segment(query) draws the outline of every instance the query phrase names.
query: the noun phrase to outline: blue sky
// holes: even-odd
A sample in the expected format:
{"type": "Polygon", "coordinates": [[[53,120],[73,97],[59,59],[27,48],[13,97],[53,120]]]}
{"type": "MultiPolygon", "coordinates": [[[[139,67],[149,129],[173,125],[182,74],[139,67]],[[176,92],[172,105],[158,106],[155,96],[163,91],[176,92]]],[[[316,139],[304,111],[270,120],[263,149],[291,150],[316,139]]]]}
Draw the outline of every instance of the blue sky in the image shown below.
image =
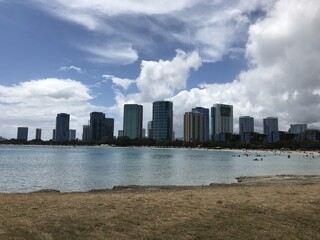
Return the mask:
{"type": "Polygon", "coordinates": [[[156,2],[127,0],[117,3],[107,0],[73,0],[69,1],[55,0],[49,2],[42,0],[0,0],[0,111],[0,137],[15,138],[17,126],[29,126],[29,139],[34,138],[35,128],[43,128],[43,139],[50,139],[57,112],[71,113],[71,128],[77,129],[77,137],[81,138],[82,125],[86,124],[92,111],[102,111],[109,117],[115,118],[115,136],[122,127],[123,103],[136,103],[144,105],[144,127],[151,118],[151,106],[153,101],[164,99],[174,101],[174,129],[178,137],[182,136],[182,114],[197,106],[209,107],[216,103],[234,104],[235,130],[238,116],[249,115],[255,117],[256,130],[261,131],[262,118],[269,116],[278,116],[281,130],[287,130],[290,123],[306,123],[315,128],[319,127],[320,78],[319,55],[318,30],[320,2],[314,0],[304,1],[294,4],[288,0],[221,1],[179,0],[175,1],[161,0],[156,2]],[[304,19],[298,18],[303,13],[304,19]]]}

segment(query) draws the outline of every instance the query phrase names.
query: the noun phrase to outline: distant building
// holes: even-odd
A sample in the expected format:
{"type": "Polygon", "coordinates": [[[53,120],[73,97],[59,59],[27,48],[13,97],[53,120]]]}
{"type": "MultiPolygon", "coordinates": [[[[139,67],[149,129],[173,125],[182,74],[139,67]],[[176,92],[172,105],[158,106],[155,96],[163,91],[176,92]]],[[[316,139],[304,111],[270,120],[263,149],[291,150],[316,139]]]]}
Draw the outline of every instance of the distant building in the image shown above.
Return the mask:
{"type": "Polygon", "coordinates": [[[304,133],[307,129],[307,124],[291,124],[290,126],[289,133],[296,134],[304,133]]]}
{"type": "Polygon", "coordinates": [[[184,115],[184,141],[187,142],[203,142],[205,133],[204,130],[205,123],[204,114],[199,112],[186,112],[184,115]]]}
{"type": "Polygon", "coordinates": [[[69,141],[75,140],[76,138],[76,130],[74,129],[70,129],[69,132],[69,141]]]}
{"type": "Polygon", "coordinates": [[[124,136],[123,131],[124,130],[118,130],[118,138],[121,137],[123,137],[124,136]]]}
{"type": "Polygon", "coordinates": [[[67,142],[69,139],[69,131],[70,115],[65,113],[61,113],[57,115],[56,120],[55,139],[56,142],[67,142]]]}
{"type": "Polygon", "coordinates": [[[90,115],[90,135],[91,139],[90,140],[94,141],[101,140],[104,135],[105,137],[106,131],[106,125],[105,118],[105,114],[101,112],[91,112],[90,115]]]}
{"type": "Polygon", "coordinates": [[[203,114],[204,120],[204,124],[203,128],[204,134],[203,133],[204,137],[204,141],[208,141],[210,140],[209,125],[209,109],[207,108],[201,107],[197,107],[192,109],[192,112],[198,112],[203,114]]]}
{"type": "Polygon", "coordinates": [[[103,137],[109,139],[113,139],[114,137],[114,119],[112,118],[106,118],[105,121],[105,129],[106,127],[105,133],[103,137]]]}
{"type": "Polygon", "coordinates": [[[172,141],[173,137],[173,103],[170,101],[155,101],[157,102],[153,102],[153,115],[152,138],[155,140],[167,140],[172,141]]]}
{"type": "Polygon", "coordinates": [[[105,114],[101,112],[93,112],[91,113],[90,114],[90,140],[93,141],[98,141],[104,139],[112,139],[114,136],[114,119],[112,118],[105,118],[105,114]]]}
{"type": "Polygon", "coordinates": [[[147,128],[147,132],[148,138],[152,139],[153,137],[153,133],[152,135],[153,129],[152,125],[153,127],[153,123],[154,122],[150,121],[149,120],[147,128]]]}
{"type": "Polygon", "coordinates": [[[293,139],[294,138],[294,134],[292,134],[282,131],[274,131],[267,135],[268,144],[269,143],[275,143],[283,141],[288,141],[293,139]]]}
{"type": "Polygon", "coordinates": [[[273,132],[278,132],[278,118],[276,117],[268,117],[264,119],[263,120],[263,128],[264,134],[267,134],[268,135],[272,133],[273,132]]]}
{"type": "Polygon", "coordinates": [[[144,127],[142,130],[142,138],[145,138],[146,136],[146,129],[144,127]]]}
{"type": "Polygon", "coordinates": [[[123,134],[131,139],[142,138],[142,133],[143,113],[143,107],[142,105],[134,104],[125,104],[124,107],[123,129],[123,134]]]}
{"type": "Polygon", "coordinates": [[[42,129],[37,128],[36,130],[35,137],[36,140],[41,140],[41,137],[42,129]]]}
{"type": "Polygon", "coordinates": [[[56,131],[57,130],[53,129],[52,134],[52,140],[55,141],[56,137],[56,131]]]}
{"type": "Polygon", "coordinates": [[[320,130],[310,129],[309,129],[305,131],[305,139],[309,140],[314,141],[320,140],[320,130]]]}
{"type": "Polygon", "coordinates": [[[239,117],[239,134],[241,135],[243,133],[247,133],[254,132],[254,118],[249,116],[241,116],[243,117],[239,117]]]}
{"type": "Polygon", "coordinates": [[[28,139],[28,127],[18,127],[17,134],[17,139],[19,140],[23,140],[27,141],[28,139]]]}
{"type": "Polygon", "coordinates": [[[212,122],[211,120],[212,128],[211,127],[212,135],[211,133],[212,137],[213,140],[217,140],[221,139],[220,134],[223,133],[227,133],[232,134],[233,132],[233,107],[232,105],[218,104],[214,104],[212,108],[211,109],[211,116],[212,122]]]}
{"type": "Polygon", "coordinates": [[[90,131],[90,125],[83,125],[82,141],[86,142],[90,141],[91,137],[90,136],[91,129],[90,131]]]}

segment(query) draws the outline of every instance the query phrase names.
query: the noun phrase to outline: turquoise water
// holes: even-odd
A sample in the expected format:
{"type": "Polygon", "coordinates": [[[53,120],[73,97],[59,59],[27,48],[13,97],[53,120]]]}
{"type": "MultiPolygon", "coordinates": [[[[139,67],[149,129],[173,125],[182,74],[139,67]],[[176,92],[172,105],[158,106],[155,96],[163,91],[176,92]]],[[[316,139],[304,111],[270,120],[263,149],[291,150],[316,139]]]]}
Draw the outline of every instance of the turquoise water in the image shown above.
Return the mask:
{"type": "Polygon", "coordinates": [[[43,189],[55,189],[66,192],[73,191],[87,191],[93,189],[100,189],[111,188],[116,185],[204,185],[212,183],[229,183],[236,182],[235,177],[247,175],[249,176],[281,174],[320,174],[320,157],[313,158],[300,155],[291,155],[291,159],[284,154],[279,156],[272,153],[264,154],[263,161],[252,161],[256,153],[252,153],[248,158],[242,151],[238,153],[223,151],[199,150],[185,150],[163,149],[131,148],[84,147],[14,146],[0,146],[0,192],[28,192],[43,189]]]}

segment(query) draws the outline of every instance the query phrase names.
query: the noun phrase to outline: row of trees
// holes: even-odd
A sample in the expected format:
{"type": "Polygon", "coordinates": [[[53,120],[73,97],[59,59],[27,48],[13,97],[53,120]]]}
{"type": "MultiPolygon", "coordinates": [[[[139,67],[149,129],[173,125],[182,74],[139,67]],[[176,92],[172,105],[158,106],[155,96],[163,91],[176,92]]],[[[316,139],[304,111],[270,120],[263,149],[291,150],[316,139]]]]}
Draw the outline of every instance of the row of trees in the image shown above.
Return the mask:
{"type": "Polygon", "coordinates": [[[246,143],[236,140],[222,142],[218,141],[196,142],[190,143],[179,140],[171,141],[157,141],[148,138],[136,139],[133,140],[127,137],[120,137],[116,139],[107,139],[94,142],[85,142],[77,140],[61,143],[50,140],[49,141],[35,140],[27,141],[14,139],[2,141],[1,140],[0,144],[13,144],[36,145],[56,145],[79,146],[92,146],[104,144],[115,146],[127,147],[132,146],[140,147],[144,146],[149,147],[153,146],[156,147],[196,148],[204,148],[215,149],[219,148],[242,149],[283,149],[283,148],[291,150],[320,150],[320,141],[305,140],[301,141],[289,140],[291,141],[281,141],[277,143],[255,142],[250,143],[246,143]]]}

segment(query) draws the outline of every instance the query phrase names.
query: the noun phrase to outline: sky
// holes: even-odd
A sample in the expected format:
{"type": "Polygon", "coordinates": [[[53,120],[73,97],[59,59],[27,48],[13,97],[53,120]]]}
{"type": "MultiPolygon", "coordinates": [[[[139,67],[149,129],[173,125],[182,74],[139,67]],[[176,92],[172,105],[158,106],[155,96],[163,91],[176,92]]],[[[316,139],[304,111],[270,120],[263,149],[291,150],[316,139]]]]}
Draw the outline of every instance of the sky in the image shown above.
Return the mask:
{"type": "Polygon", "coordinates": [[[255,131],[262,132],[262,119],[266,117],[279,117],[279,130],[287,131],[291,123],[307,123],[309,128],[320,129],[320,0],[314,0],[175,0],[141,1],[125,0],[120,1],[104,0],[50,0],[0,0],[0,136],[7,138],[17,138],[17,127],[29,126],[29,141],[35,137],[35,128],[42,128],[42,139],[51,139],[57,113],[70,113],[70,128],[77,130],[77,137],[81,138],[83,125],[88,123],[90,112],[97,111],[104,112],[106,117],[115,118],[115,135],[123,127],[123,105],[127,103],[143,104],[144,108],[144,129],[152,118],[152,102],[160,100],[172,100],[174,108],[174,129],[177,138],[183,136],[183,114],[198,106],[210,108],[214,103],[231,104],[234,110],[234,130],[238,132],[238,116],[251,116],[255,118],[255,131]]]}

